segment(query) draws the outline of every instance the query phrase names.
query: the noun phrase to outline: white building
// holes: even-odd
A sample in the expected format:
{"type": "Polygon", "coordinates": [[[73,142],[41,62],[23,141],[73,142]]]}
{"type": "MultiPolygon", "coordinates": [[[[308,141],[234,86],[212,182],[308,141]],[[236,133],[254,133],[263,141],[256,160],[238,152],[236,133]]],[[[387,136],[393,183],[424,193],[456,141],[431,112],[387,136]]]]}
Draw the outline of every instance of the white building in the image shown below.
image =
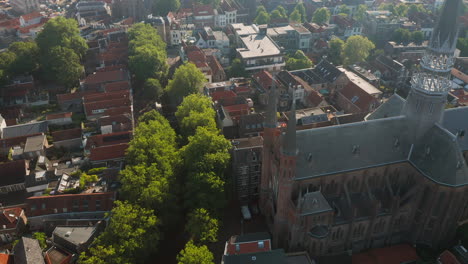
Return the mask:
{"type": "Polygon", "coordinates": [[[37,11],[39,8],[39,0],[10,0],[10,6],[11,4],[13,10],[18,13],[21,14],[32,13],[30,12],[37,11]]]}

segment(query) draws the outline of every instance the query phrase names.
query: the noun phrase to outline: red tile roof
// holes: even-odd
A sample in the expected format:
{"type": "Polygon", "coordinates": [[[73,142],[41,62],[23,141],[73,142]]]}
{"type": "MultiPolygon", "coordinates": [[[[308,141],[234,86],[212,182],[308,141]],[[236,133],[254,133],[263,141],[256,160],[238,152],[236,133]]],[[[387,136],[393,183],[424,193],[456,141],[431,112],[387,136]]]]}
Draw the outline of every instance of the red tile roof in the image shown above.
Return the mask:
{"type": "Polygon", "coordinates": [[[14,207],[16,208],[9,208],[5,209],[2,211],[0,211],[0,226],[6,226],[6,228],[15,228],[17,224],[19,218],[23,209],[19,207],[14,207]]]}
{"type": "Polygon", "coordinates": [[[27,14],[21,16],[26,22],[40,17],[44,17],[43,16],[40,12],[37,11],[27,14]]]}
{"type": "Polygon", "coordinates": [[[117,82],[109,83],[105,85],[105,90],[106,92],[110,92],[114,91],[130,89],[130,83],[127,81],[123,81],[121,82],[117,82]]]}
{"type": "Polygon", "coordinates": [[[126,70],[126,66],[121,64],[116,64],[118,65],[112,65],[106,66],[97,70],[97,72],[102,72],[121,70],[120,69],[126,70]]]}
{"type": "Polygon", "coordinates": [[[90,158],[91,161],[99,161],[116,160],[125,158],[125,154],[128,147],[128,143],[123,143],[119,144],[113,145],[99,147],[91,149],[90,158]]]}
{"type": "Polygon", "coordinates": [[[440,256],[438,259],[439,262],[437,263],[444,264],[461,264],[458,260],[450,251],[446,250],[440,255],[440,256]]]}
{"type": "Polygon", "coordinates": [[[28,137],[31,137],[43,134],[41,133],[37,133],[35,134],[34,134],[26,136],[15,137],[3,139],[0,139],[0,148],[5,149],[7,149],[16,146],[24,146],[26,141],[28,137]]]}
{"type": "Polygon", "coordinates": [[[126,71],[122,70],[114,70],[116,71],[98,72],[88,75],[83,82],[88,85],[93,84],[99,84],[111,82],[121,81],[125,80],[125,77],[126,71]]]}
{"type": "Polygon", "coordinates": [[[387,264],[404,263],[419,260],[419,258],[414,248],[409,245],[397,245],[389,247],[373,249],[366,252],[360,253],[352,256],[352,264],[387,264]]]}
{"type": "Polygon", "coordinates": [[[98,120],[100,126],[104,126],[116,124],[131,124],[132,122],[131,115],[129,114],[118,114],[120,115],[106,116],[102,117],[98,120]]]}
{"type": "Polygon", "coordinates": [[[249,104],[236,104],[238,105],[223,106],[226,111],[234,118],[242,115],[246,115],[249,113],[250,109],[251,108],[247,105],[249,104]]]}
{"type": "Polygon", "coordinates": [[[95,93],[86,95],[84,97],[83,103],[85,104],[87,103],[105,101],[119,99],[125,98],[129,100],[130,96],[130,91],[128,90],[118,90],[116,91],[99,93],[95,93]]]}
{"type": "Polygon", "coordinates": [[[367,93],[354,83],[352,82],[348,82],[348,84],[339,92],[350,101],[361,110],[364,111],[368,111],[371,104],[374,103],[378,103],[377,99],[367,93]]]}
{"type": "Polygon", "coordinates": [[[217,100],[227,98],[231,97],[235,97],[237,96],[236,93],[230,90],[227,90],[223,91],[219,91],[213,92],[211,93],[211,97],[213,101],[219,101],[217,100]]]}
{"type": "Polygon", "coordinates": [[[36,29],[43,26],[49,19],[47,18],[43,18],[39,23],[31,25],[25,27],[21,27],[18,29],[19,33],[23,34],[27,34],[30,33],[31,29],[36,29]]]}
{"type": "Polygon", "coordinates": [[[215,56],[209,55],[210,56],[206,56],[208,64],[212,71],[215,75],[219,72],[224,70],[215,56]]]}
{"type": "Polygon", "coordinates": [[[132,137],[132,132],[130,131],[126,131],[122,132],[117,132],[113,133],[105,134],[90,136],[87,140],[86,149],[89,149],[93,147],[99,147],[113,145],[124,143],[128,143],[132,137]]]}
{"type": "Polygon", "coordinates": [[[263,240],[245,242],[237,243],[235,241],[235,237],[233,237],[227,242],[226,249],[226,255],[247,254],[251,253],[264,252],[271,251],[271,242],[269,239],[263,240]],[[264,247],[259,249],[258,242],[259,242],[263,241],[264,245],[264,247]],[[239,245],[239,251],[236,251],[236,245],[239,245]]]}
{"type": "MultiPolygon", "coordinates": [[[[88,103],[84,103],[84,108],[87,116],[91,116],[96,114],[98,113],[93,113],[93,110],[108,110],[112,108],[120,108],[123,106],[130,106],[132,101],[128,99],[130,98],[118,98],[120,99],[115,99],[103,101],[92,102],[88,103]]],[[[104,113],[99,113],[102,114],[104,113]]]]}
{"type": "Polygon", "coordinates": [[[52,132],[51,134],[53,138],[54,142],[56,142],[73,139],[80,138],[81,138],[82,133],[82,129],[80,128],[75,128],[73,129],[63,130],[52,132]]]}
{"type": "Polygon", "coordinates": [[[68,112],[64,113],[50,114],[46,116],[46,120],[50,120],[64,118],[71,118],[73,114],[72,112],[68,112]]]}
{"type": "Polygon", "coordinates": [[[210,5],[199,5],[193,8],[193,16],[201,16],[214,15],[214,10],[212,6],[210,5]]]}
{"type": "Polygon", "coordinates": [[[118,107],[105,110],[104,115],[107,116],[111,116],[123,114],[131,114],[132,112],[132,110],[130,106],[121,106],[123,107],[118,107]]]}
{"type": "Polygon", "coordinates": [[[80,99],[85,95],[96,94],[100,92],[88,90],[90,91],[77,92],[73,93],[61,94],[57,94],[57,99],[59,103],[60,104],[64,102],[73,100],[80,99]]]}
{"type": "Polygon", "coordinates": [[[0,264],[13,264],[14,258],[14,256],[12,255],[0,253],[0,264]]]}
{"type": "MultiPolygon", "coordinates": [[[[266,91],[268,91],[272,84],[273,79],[272,74],[267,71],[263,70],[253,75],[253,77],[262,88],[266,91]]],[[[277,79],[275,84],[280,85],[279,81],[277,79]]]]}
{"type": "Polygon", "coordinates": [[[324,100],[322,96],[316,91],[315,90],[311,90],[310,92],[309,90],[309,94],[307,98],[310,104],[314,106],[314,107],[319,105],[324,100]]]}
{"type": "Polygon", "coordinates": [[[453,77],[455,77],[460,80],[468,84],[468,75],[467,75],[460,71],[454,68],[452,68],[451,73],[453,77]]]}
{"type": "Polygon", "coordinates": [[[0,28],[13,29],[18,29],[20,27],[20,23],[19,18],[15,18],[13,19],[9,19],[11,20],[4,21],[0,23],[0,28]]]}

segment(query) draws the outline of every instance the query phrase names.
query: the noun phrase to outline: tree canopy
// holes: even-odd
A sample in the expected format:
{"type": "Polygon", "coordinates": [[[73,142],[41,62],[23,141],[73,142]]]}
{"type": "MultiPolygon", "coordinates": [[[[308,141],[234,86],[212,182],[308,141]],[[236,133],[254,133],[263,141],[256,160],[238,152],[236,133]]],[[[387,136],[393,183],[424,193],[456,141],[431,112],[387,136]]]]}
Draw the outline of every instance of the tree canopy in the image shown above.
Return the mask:
{"type": "Polygon", "coordinates": [[[37,35],[36,40],[38,46],[42,55],[47,56],[51,49],[57,46],[70,49],[77,55],[79,59],[83,58],[88,48],[86,42],[80,35],[78,24],[76,20],[72,18],[69,19],[59,16],[48,21],[44,26],[42,31],[37,35]]]}
{"type": "Polygon", "coordinates": [[[8,49],[9,51],[13,52],[16,56],[15,60],[11,63],[10,67],[10,71],[14,74],[18,74],[31,73],[37,70],[39,65],[39,49],[36,43],[31,41],[29,42],[15,42],[10,45],[8,49]]]}
{"type": "Polygon", "coordinates": [[[167,93],[174,104],[180,104],[185,96],[195,93],[201,92],[203,86],[206,81],[204,74],[192,63],[187,63],[177,68],[173,76],[172,80],[170,80],[166,88],[167,93]]]}
{"type": "Polygon", "coordinates": [[[137,23],[129,30],[129,69],[134,74],[136,79],[143,82],[150,78],[155,78],[160,80],[166,78],[168,67],[167,62],[166,46],[164,42],[158,34],[156,29],[149,24],[137,23]]]}
{"type": "Polygon", "coordinates": [[[344,65],[348,65],[364,61],[366,60],[370,53],[375,47],[373,43],[365,37],[357,35],[356,36],[352,36],[347,39],[344,45],[343,49],[344,65]]]}
{"type": "Polygon", "coordinates": [[[230,77],[246,77],[247,75],[244,64],[242,62],[239,58],[237,58],[232,61],[232,62],[228,72],[230,77]]]}
{"type": "Polygon", "coordinates": [[[84,70],[82,65],[81,65],[79,56],[71,49],[69,48],[58,46],[54,46],[47,52],[47,56],[42,56],[42,70],[44,74],[43,78],[47,80],[54,81],[67,87],[72,87],[78,83],[78,81],[84,70]]]}
{"type": "Polygon", "coordinates": [[[278,5],[275,10],[276,10],[280,13],[282,18],[287,18],[287,12],[285,8],[281,5],[278,5]]]}
{"type": "Polygon", "coordinates": [[[91,254],[91,257],[85,253],[81,254],[79,262],[82,264],[109,263],[121,264],[132,263],[139,263],[145,260],[147,256],[154,252],[160,239],[160,233],[158,227],[159,222],[153,211],[127,202],[116,201],[111,213],[110,223],[105,230],[93,243],[89,250],[91,254]]]}
{"type": "Polygon", "coordinates": [[[303,51],[299,50],[297,50],[294,55],[295,56],[289,57],[286,61],[286,69],[289,70],[295,70],[307,68],[311,68],[313,64],[311,60],[305,55],[303,51]]]}
{"type": "Polygon", "coordinates": [[[329,10],[327,8],[323,7],[322,8],[318,8],[314,13],[312,18],[312,22],[314,23],[321,24],[325,23],[329,21],[331,15],[329,10]]]}
{"type": "Polygon", "coordinates": [[[192,239],[195,241],[199,241],[203,243],[208,242],[217,242],[218,224],[218,220],[212,218],[207,210],[203,208],[198,208],[191,212],[188,216],[188,221],[186,227],[186,231],[191,234],[192,239]]]}
{"type": "Polygon", "coordinates": [[[289,21],[291,22],[295,22],[300,23],[302,22],[302,18],[300,12],[298,10],[294,10],[290,15],[289,17],[289,21]]]}
{"type": "Polygon", "coordinates": [[[210,98],[197,93],[186,96],[183,101],[179,106],[175,114],[177,118],[180,127],[181,135],[186,139],[190,136],[194,135],[198,127],[202,126],[210,129],[217,130],[215,119],[215,112],[212,106],[212,102],[210,98]]]}
{"type": "Polygon", "coordinates": [[[467,57],[468,55],[468,38],[459,38],[457,42],[457,48],[461,51],[460,56],[463,57],[467,57]]]}
{"type": "Polygon", "coordinates": [[[145,98],[154,101],[159,101],[163,93],[163,89],[159,81],[159,80],[153,78],[149,78],[145,81],[144,86],[144,94],[145,98]]]}
{"type": "Polygon", "coordinates": [[[177,257],[178,264],[214,264],[214,258],[212,253],[211,253],[206,245],[198,246],[197,246],[192,242],[194,241],[189,241],[185,246],[185,248],[181,251],[177,257]]]}
{"type": "Polygon", "coordinates": [[[260,11],[257,15],[255,19],[254,18],[254,23],[259,25],[264,24],[268,24],[270,21],[270,15],[265,11],[260,11]]]}
{"type": "Polygon", "coordinates": [[[297,10],[299,12],[300,16],[300,21],[295,20],[291,20],[293,21],[302,22],[300,23],[308,21],[305,7],[303,3],[301,2],[295,6],[295,7],[293,12],[297,10]]]}
{"type": "Polygon", "coordinates": [[[342,55],[345,42],[342,40],[338,38],[332,38],[329,42],[328,58],[330,62],[331,62],[335,65],[341,65],[343,62],[342,55]]]}
{"type": "Polygon", "coordinates": [[[367,6],[363,4],[360,4],[357,9],[355,13],[354,12],[354,17],[357,21],[361,22],[365,20],[365,15],[367,10],[367,6]]]}

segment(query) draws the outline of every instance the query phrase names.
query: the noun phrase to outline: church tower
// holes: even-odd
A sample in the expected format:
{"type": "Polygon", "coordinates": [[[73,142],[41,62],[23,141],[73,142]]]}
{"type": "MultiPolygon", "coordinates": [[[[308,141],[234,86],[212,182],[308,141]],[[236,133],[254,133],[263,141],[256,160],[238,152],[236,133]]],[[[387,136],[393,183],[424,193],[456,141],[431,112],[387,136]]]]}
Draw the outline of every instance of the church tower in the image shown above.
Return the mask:
{"type": "Polygon", "coordinates": [[[282,136],[279,173],[278,181],[277,185],[279,186],[277,194],[277,211],[275,217],[274,234],[275,236],[273,241],[280,247],[288,248],[290,245],[287,244],[291,235],[291,226],[294,221],[291,217],[290,211],[294,208],[291,208],[292,200],[292,194],[294,182],[296,163],[297,152],[296,137],[296,104],[294,99],[292,105],[288,118],[288,121],[286,131],[282,136]]]}
{"type": "Polygon", "coordinates": [[[277,97],[276,80],[273,75],[271,85],[268,96],[268,103],[265,120],[263,125],[264,129],[263,134],[263,142],[262,165],[262,172],[260,182],[260,207],[265,215],[271,215],[275,212],[271,210],[273,206],[268,202],[271,202],[271,188],[273,172],[273,163],[275,152],[275,139],[278,132],[277,123],[277,97]]]}
{"type": "Polygon", "coordinates": [[[438,22],[433,31],[429,45],[420,63],[420,70],[413,75],[411,82],[412,87],[402,111],[402,115],[406,115],[410,121],[415,125],[414,136],[417,137],[423,134],[436,123],[441,123],[450,86],[450,71],[454,64],[454,53],[456,46],[458,31],[458,16],[460,8],[460,0],[446,0],[443,7],[438,22]]]}

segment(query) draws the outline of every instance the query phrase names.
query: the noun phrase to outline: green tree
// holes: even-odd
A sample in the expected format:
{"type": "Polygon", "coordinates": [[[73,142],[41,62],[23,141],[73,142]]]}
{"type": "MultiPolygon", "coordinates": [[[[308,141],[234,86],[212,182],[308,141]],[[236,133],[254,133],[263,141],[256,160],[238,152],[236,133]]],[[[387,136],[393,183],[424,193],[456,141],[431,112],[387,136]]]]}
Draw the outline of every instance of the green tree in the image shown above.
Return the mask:
{"type": "MultiPolygon", "coordinates": [[[[305,7],[303,3],[301,2],[299,3],[295,6],[294,10],[297,10],[299,13],[301,17],[299,22],[304,22],[308,21],[305,7]]],[[[298,20],[294,20],[292,21],[296,21],[298,20]]]]}
{"type": "Polygon", "coordinates": [[[302,18],[300,12],[298,10],[294,10],[290,15],[289,17],[289,21],[291,22],[295,22],[300,23],[302,22],[302,18]]]}
{"type": "Polygon", "coordinates": [[[357,9],[354,15],[354,17],[357,21],[361,22],[365,20],[366,16],[367,6],[363,4],[360,4],[357,9]]]}
{"type": "Polygon", "coordinates": [[[338,9],[339,10],[338,13],[341,13],[349,15],[351,10],[350,9],[346,4],[343,4],[339,6],[338,9]]]}
{"type": "Polygon", "coordinates": [[[266,8],[262,5],[261,5],[257,7],[256,11],[256,15],[257,17],[259,13],[263,12],[267,13],[267,12],[266,8]]]}
{"type": "Polygon", "coordinates": [[[343,63],[343,59],[342,55],[344,47],[345,42],[342,40],[338,38],[334,38],[329,41],[329,48],[328,55],[329,61],[333,63],[335,65],[340,65],[343,63]]]}
{"type": "Polygon", "coordinates": [[[203,208],[198,208],[188,215],[188,221],[186,225],[186,231],[191,234],[192,239],[195,241],[199,241],[203,243],[208,242],[217,242],[218,224],[218,220],[212,218],[207,210],[203,208]]]}
{"type": "Polygon", "coordinates": [[[457,48],[461,51],[460,56],[463,57],[467,57],[468,55],[468,38],[459,38],[457,42],[457,48]]]}
{"type": "Polygon", "coordinates": [[[424,33],[421,31],[415,31],[411,33],[411,37],[412,41],[418,44],[421,44],[423,42],[424,38],[424,33]]]}
{"type": "Polygon", "coordinates": [[[384,10],[389,11],[393,13],[395,13],[395,5],[391,3],[383,3],[379,5],[378,9],[380,10],[384,10]]]}
{"type": "Polygon", "coordinates": [[[159,101],[163,93],[163,89],[158,79],[150,78],[145,81],[143,93],[145,98],[152,101],[159,101]]]}
{"type": "Polygon", "coordinates": [[[43,29],[36,38],[36,42],[43,56],[48,56],[53,47],[59,46],[63,48],[67,48],[72,50],[78,57],[79,59],[83,58],[88,48],[86,42],[80,35],[77,21],[73,18],[67,19],[63,17],[59,16],[50,20],[45,24],[43,29]]]}
{"type": "Polygon", "coordinates": [[[239,58],[237,58],[232,61],[232,62],[228,72],[230,77],[246,77],[247,75],[244,64],[242,62],[239,58]]]}
{"type": "Polygon", "coordinates": [[[275,10],[278,10],[283,18],[287,18],[287,12],[285,8],[281,5],[278,5],[275,10]]]}
{"type": "Polygon", "coordinates": [[[83,72],[83,66],[81,65],[79,56],[71,49],[65,47],[55,46],[48,52],[47,56],[42,56],[41,64],[45,79],[47,80],[56,82],[67,87],[72,87],[77,84],[79,79],[83,72]]]}
{"type": "Polygon", "coordinates": [[[196,246],[193,242],[194,241],[189,241],[185,246],[185,248],[178,254],[177,259],[178,264],[214,264],[214,259],[213,254],[209,251],[208,247],[204,245],[200,246],[196,246]]]}
{"type": "Polygon", "coordinates": [[[184,97],[183,102],[179,105],[177,110],[175,114],[177,119],[179,123],[181,133],[185,140],[186,138],[195,134],[197,128],[201,126],[211,129],[215,130],[217,129],[215,119],[215,112],[212,106],[212,102],[210,98],[199,94],[192,94],[184,97]]]}
{"type": "Polygon", "coordinates": [[[206,79],[204,75],[193,63],[187,63],[177,68],[173,76],[173,79],[169,81],[166,90],[169,96],[173,103],[178,105],[186,95],[201,92],[206,79]]]}
{"type": "Polygon", "coordinates": [[[134,54],[137,47],[148,45],[152,46],[160,50],[166,50],[166,45],[159,35],[156,28],[152,27],[150,24],[138,23],[132,26],[128,32],[129,42],[129,49],[131,54],[134,54]]]}
{"type": "Polygon", "coordinates": [[[153,13],[161,16],[165,16],[169,13],[167,12],[176,11],[180,8],[180,0],[155,0],[153,6],[153,13]]]}
{"type": "Polygon", "coordinates": [[[394,15],[399,17],[403,17],[407,16],[408,12],[408,6],[405,4],[399,4],[395,6],[393,12],[394,15]]]}
{"type": "Polygon", "coordinates": [[[41,232],[35,232],[34,234],[33,232],[32,238],[37,239],[42,250],[46,249],[47,247],[46,238],[47,238],[45,233],[41,232]]]}
{"type": "MultiPolygon", "coordinates": [[[[222,173],[217,175],[214,171],[204,172],[198,172],[189,172],[186,177],[184,196],[184,207],[188,210],[193,210],[196,208],[204,207],[209,208],[210,211],[215,214],[220,210],[226,206],[226,197],[224,189],[225,187],[225,181],[221,177],[222,173]]],[[[209,161],[213,164],[215,162],[209,161]]],[[[195,168],[200,170],[202,168],[195,168]]]]}
{"type": "Polygon", "coordinates": [[[259,12],[255,19],[254,18],[254,23],[258,25],[267,24],[270,22],[270,15],[266,12],[259,12]]]}
{"type": "Polygon", "coordinates": [[[16,55],[16,58],[11,65],[10,70],[15,74],[32,73],[38,69],[39,59],[39,48],[35,42],[15,42],[10,45],[8,50],[12,52],[16,55]]]}
{"type": "Polygon", "coordinates": [[[125,263],[141,263],[146,260],[148,256],[156,251],[158,243],[160,239],[160,234],[158,226],[159,222],[153,211],[127,202],[116,201],[111,213],[110,223],[105,230],[94,242],[89,251],[91,255],[81,254],[79,262],[83,264],[108,263],[124,264],[125,263]]]}
{"type": "Polygon", "coordinates": [[[311,60],[300,50],[297,50],[294,55],[294,56],[287,59],[286,62],[286,69],[289,70],[295,70],[307,68],[311,68],[313,64],[311,60]]]}
{"type": "Polygon", "coordinates": [[[175,170],[180,162],[177,148],[175,132],[165,118],[155,110],[153,110],[144,114],[139,120],[138,126],[135,130],[135,134],[128,147],[126,159],[128,166],[120,173],[120,179],[123,185],[121,190],[123,198],[131,202],[160,211],[169,210],[169,201],[173,200],[171,189],[175,181],[175,170]]]}
{"type": "Polygon", "coordinates": [[[400,28],[396,30],[395,31],[393,36],[393,40],[398,43],[409,43],[411,39],[411,32],[407,29],[400,28]]]}
{"type": "Polygon", "coordinates": [[[150,45],[144,45],[135,48],[135,53],[129,57],[129,66],[130,70],[135,76],[137,80],[144,81],[149,78],[155,78],[160,79],[165,77],[168,71],[166,52],[159,50],[155,47],[150,45]]]}
{"type": "Polygon", "coordinates": [[[410,17],[414,16],[417,13],[427,13],[425,14],[431,13],[421,4],[412,4],[407,7],[407,15],[410,17]]]}
{"type": "Polygon", "coordinates": [[[11,71],[12,65],[16,60],[16,54],[10,51],[6,51],[8,52],[4,52],[0,53],[0,78],[2,83],[5,83],[9,78],[11,74],[11,71]]]}
{"type": "Polygon", "coordinates": [[[323,7],[324,8],[318,8],[314,13],[312,18],[312,22],[314,23],[321,24],[325,23],[329,21],[331,15],[329,10],[327,8],[323,7]]]}
{"type": "Polygon", "coordinates": [[[82,173],[80,177],[79,184],[80,182],[80,187],[84,187],[91,183],[96,182],[99,180],[98,176],[93,174],[89,175],[86,173],[82,173]]]}
{"type": "Polygon", "coordinates": [[[357,35],[358,36],[352,36],[347,39],[343,48],[344,62],[345,65],[348,65],[360,62],[366,60],[370,53],[375,47],[373,43],[365,37],[357,35]]]}
{"type": "Polygon", "coordinates": [[[283,17],[281,13],[279,13],[281,12],[277,10],[273,10],[270,17],[271,20],[278,19],[282,19],[283,17]]]}
{"type": "Polygon", "coordinates": [[[219,5],[220,4],[220,0],[198,0],[198,2],[203,4],[213,6],[211,7],[217,8],[219,5]]]}

